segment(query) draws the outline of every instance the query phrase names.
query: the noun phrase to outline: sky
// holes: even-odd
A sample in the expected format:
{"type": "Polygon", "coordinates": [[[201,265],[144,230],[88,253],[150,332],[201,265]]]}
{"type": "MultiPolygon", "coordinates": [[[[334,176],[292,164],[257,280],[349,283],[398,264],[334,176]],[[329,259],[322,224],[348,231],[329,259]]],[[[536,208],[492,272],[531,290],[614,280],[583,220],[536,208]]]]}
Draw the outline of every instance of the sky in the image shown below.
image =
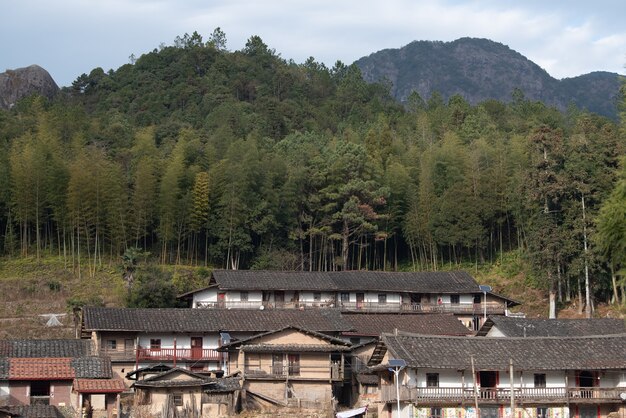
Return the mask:
{"type": "Polygon", "coordinates": [[[206,40],[217,26],[226,34],[228,51],[241,50],[250,36],[257,35],[282,58],[302,63],[311,56],[331,67],[339,60],[347,64],[382,49],[399,48],[415,40],[450,41],[463,37],[487,38],[506,45],[535,62],[555,78],[572,77],[594,71],[607,71],[626,74],[626,0],[432,0],[428,1],[416,0],[176,0],[0,0],[0,72],[36,64],[46,69],[60,86],[68,86],[80,75],[98,67],[108,71],[129,63],[131,55],[138,57],[164,45],[172,45],[176,37],[196,31],[206,40]]]}

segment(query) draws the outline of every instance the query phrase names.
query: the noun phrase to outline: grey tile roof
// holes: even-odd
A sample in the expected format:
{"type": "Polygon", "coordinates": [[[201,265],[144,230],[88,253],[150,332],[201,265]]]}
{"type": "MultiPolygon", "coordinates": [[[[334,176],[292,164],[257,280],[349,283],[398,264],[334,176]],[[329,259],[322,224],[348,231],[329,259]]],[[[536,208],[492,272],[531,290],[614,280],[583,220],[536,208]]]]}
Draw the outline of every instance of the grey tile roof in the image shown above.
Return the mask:
{"type": "Polygon", "coordinates": [[[316,331],[333,333],[350,330],[352,326],[343,320],[338,309],[284,310],[209,309],[152,309],[108,308],[86,307],[83,311],[83,323],[85,331],[108,331],[165,332],[258,332],[274,330],[290,326],[296,326],[316,331]]]}
{"type": "Polygon", "coordinates": [[[86,379],[93,378],[112,378],[111,363],[110,358],[91,356],[89,357],[76,358],[71,361],[71,365],[75,372],[77,378],[82,378],[86,379]]]}
{"type": "Polygon", "coordinates": [[[64,358],[73,358],[77,357],[88,356],[92,354],[92,343],[88,340],[64,339],[52,339],[48,340],[0,340],[0,357],[29,358],[45,358],[49,357],[64,358]]]}
{"type": "Polygon", "coordinates": [[[451,337],[416,335],[394,335],[384,334],[380,343],[389,350],[390,358],[404,359],[410,367],[419,368],[461,369],[470,370],[472,356],[477,370],[507,370],[511,359],[516,370],[568,370],[577,369],[590,370],[621,369],[626,368],[626,334],[599,336],[575,337],[533,337],[529,338],[451,337]]]}
{"type": "Polygon", "coordinates": [[[0,380],[8,379],[9,375],[10,367],[10,363],[9,358],[5,357],[0,357],[0,380]]]}
{"type": "Polygon", "coordinates": [[[493,323],[493,325],[506,336],[511,337],[526,337],[540,336],[544,337],[555,336],[568,336],[605,335],[626,333],[626,325],[623,319],[602,318],[594,319],[536,319],[520,318],[500,316],[491,316],[486,324],[493,323]]]}
{"type": "Polygon", "coordinates": [[[329,342],[329,343],[341,346],[352,346],[349,342],[321,333],[301,327],[293,326],[287,326],[279,329],[257,334],[247,338],[230,342],[230,343],[222,345],[218,350],[221,351],[226,351],[234,347],[249,345],[252,345],[251,342],[258,340],[267,336],[279,333],[289,329],[298,331],[303,334],[311,335],[329,342]]]}
{"type": "Polygon", "coordinates": [[[473,334],[467,327],[465,327],[453,314],[405,314],[401,315],[397,314],[344,314],[342,317],[354,327],[354,331],[345,332],[346,335],[378,336],[383,333],[392,333],[396,329],[400,331],[414,333],[434,335],[456,335],[460,336],[473,334]]]}
{"type": "Polygon", "coordinates": [[[2,406],[2,409],[7,411],[20,417],[27,418],[64,418],[63,414],[59,411],[57,407],[50,405],[20,405],[18,406],[2,406]]]}
{"type": "Polygon", "coordinates": [[[304,344],[249,344],[251,345],[246,345],[241,348],[242,351],[254,353],[295,353],[318,352],[347,352],[351,350],[351,347],[343,345],[304,344]]]}
{"type": "Polygon", "coordinates": [[[175,387],[194,387],[203,386],[202,391],[211,393],[226,392],[230,392],[240,389],[239,377],[213,378],[189,371],[185,369],[175,368],[146,379],[135,382],[132,386],[139,388],[152,388],[175,387]],[[176,373],[184,373],[188,378],[180,379],[169,379],[166,377],[176,373]]]}
{"type": "Polygon", "coordinates": [[[442,272],[392,272],[370,271],[323,272],[291,271],[262,271],[240,270],[214,270],[212,276],[211,281],[217,283],[220,289],[251,290],[303,290],[326,291],[393,291],[423,293],[479,293],[478,284],[468,273],[462,271],[442,272]]]}

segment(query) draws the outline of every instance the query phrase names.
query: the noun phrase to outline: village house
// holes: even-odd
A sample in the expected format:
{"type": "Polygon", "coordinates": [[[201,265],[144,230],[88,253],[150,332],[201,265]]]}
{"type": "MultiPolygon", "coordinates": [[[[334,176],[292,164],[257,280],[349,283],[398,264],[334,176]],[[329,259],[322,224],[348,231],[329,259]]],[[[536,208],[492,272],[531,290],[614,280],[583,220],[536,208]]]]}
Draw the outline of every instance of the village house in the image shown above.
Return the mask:
{"type": "Polygon", "coordinates": [[[511,307],[518,305],[515,301],[491,292],[482,292],[473,277],[464,271],[441,272],[391,272],[369,271],[341,271],[335,272],[215,270],[211,275],[208,286],[179,296],[193,308],[279,309],[339,308],[342,312],[400,313],[453,313],[470,329],[478,330],[487,315],[506,315],[511,307]]]}
{"type": "Polygon", "coordinates": [[[119,407],[119,394],[126,389],[121,379],[111,379],[111,362],[106,358],[94,355],[91,342],[84,340],[0,340],[0,399],[4,404],[13,406],[28,405],[49,405],[62,408],[87,409],[97,417],[111,417],[117,414],[119,407]]]}
{"type": "Polygon", "coordinates": [[[135,392],[135,409],[145,409],[147,413],[158,414],[167,411],[168,416],[201,416],[223,416],[237,412],[240,388],[239,377],[216,378],[179,368],[173,368],[137,381],[132,386],[135,392]]]}
{"type": "Polygon", "coordinates": [[[540,337],[476,338],[396,334],[383,334],[370,361],[371,370],[379,375],[379,417],[398,417],[398,400],[402,416],[474,418],[478,407],[481,417],[512,417],[511,408],[516,408],[514,416],[527,418],[560,417],[594,418],[607,417],[610,412],[618,412],[623,416],[626,396],[626,334],[598,336],[570,337],[540,337]]]}
{"type": "Polygon", "coordinates": [[[114,376],[125,378],[129,385],[133,382],[126,377],[129,372],[162,363],[170,367],[181,367],[195,372],[212,371],[221,375],[227,368],[227,356],[216,349],[233,340],[244,339],[260,333],[281,328],[290,325],[310,329],[330,335],[338,336],[344,331],[352,331],[352,326],[341,318],[341,313],[337,310],[277,310],[271,311],[232,309],[207,310],[199,309],[145,309],[84,307],[82,315],[81,336],[92,340],[98,354],[111,358],[114,376]]]}
{"type": "Polygon", "coordinates": [[[242,381],[242,403],[245,409],[264,405],[277,406],[287,406],[323,409],[333,409],[333,399],[340,399],[345,388],[349,389],[350,377],[346,368],[346,358],[350,350],[350,343],[321,333],[298,327],[289,326],[224,345],[218,349],[229,354],[229,372],[240,374],[242,381]]]}
{"type": "Polygon", "coordinates": [[[524,318],[497,316],[490,316],[475,336],[500,337],[560,337],[575,336],[598,335],[622,334],[626,333],[626,323],[624,319],[604,318],[578,319],[556,319],[534,318],[524,318]]]}

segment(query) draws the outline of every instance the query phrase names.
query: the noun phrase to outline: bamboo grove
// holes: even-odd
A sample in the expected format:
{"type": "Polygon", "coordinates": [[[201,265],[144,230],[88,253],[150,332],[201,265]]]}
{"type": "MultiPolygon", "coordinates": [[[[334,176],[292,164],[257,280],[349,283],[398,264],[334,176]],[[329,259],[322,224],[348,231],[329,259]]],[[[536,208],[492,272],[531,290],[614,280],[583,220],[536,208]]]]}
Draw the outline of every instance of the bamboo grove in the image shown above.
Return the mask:
{"type": "Polygon", "coordinates": [[[0,111],[0,248],[6,257],[58,255],[71,267],[89,273],[133,247],[148,251],[159,262],[239,268],[326,270],[347,269],[439,269],[466,263],[497,262],[507,251],[519,251],[531,261],[537,277],[560,298],[582,295],[586,288],[599,297],[621,300],[620,269],[624,267],[623,197],[624,173],[620,174],[620,158],[624,153],[624,130],[615,122],[571,107],[564,112],[525,99],[522,91],[513,91],[510,103],[489,101],[473,106],[457,95],[445,100],[436,93],[426,100],[414,94],[402,105],[393,100],[385,83],[365,84],[357,67],[338,62],[330,69],[311,58],[301,65],[283,59],[254,35],[241,51],[227,51],[225,35],[217,28],[206,43],[198,33],[183,36],[112,71],[95,70],[81,76],[51,103],[35,97],[23,100],[10,111],[0,111]]]}

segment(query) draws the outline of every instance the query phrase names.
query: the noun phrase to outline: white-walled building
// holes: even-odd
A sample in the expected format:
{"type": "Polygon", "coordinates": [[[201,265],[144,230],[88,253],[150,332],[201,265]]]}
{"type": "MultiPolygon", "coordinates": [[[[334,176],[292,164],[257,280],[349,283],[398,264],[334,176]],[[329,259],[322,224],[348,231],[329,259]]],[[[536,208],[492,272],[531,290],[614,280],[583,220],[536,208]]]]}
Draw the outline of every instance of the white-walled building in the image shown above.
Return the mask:
{"type": "Polygon", "coordinates": [[[209,286],[181,295],[192,308],[279,309],[339,308],[342,312],[401,313],[453,313],[469,328],[477,330],[488,315],[506,315],[511,307],[519,303],[491,292],[482,292],[472,276],[462,271],[440,272],[405,272],[349,271],[327,272],[281,271],[214,270],[211,275],[209,286]]]}
{"type": "Polygon", "coordinates": [[[397,403],[399,395],[402,416],[433,417],[475,417],[478,406],[481,417],[511,417],[511,407],[515,408],[515,417],[592,418],[605,417],[611,412],[625,413],[623,399],[626,395],[626,334],[599,336],[573,337],[482,338],[442,337],[399,333],[383,335],[372,356],[370,364],[380,377],[380,393],[379,416],[397,417],[397,403]],[[406,367],[399,374],[399,388],[389,367],[395,360],[405,361],[406,367]]]}

